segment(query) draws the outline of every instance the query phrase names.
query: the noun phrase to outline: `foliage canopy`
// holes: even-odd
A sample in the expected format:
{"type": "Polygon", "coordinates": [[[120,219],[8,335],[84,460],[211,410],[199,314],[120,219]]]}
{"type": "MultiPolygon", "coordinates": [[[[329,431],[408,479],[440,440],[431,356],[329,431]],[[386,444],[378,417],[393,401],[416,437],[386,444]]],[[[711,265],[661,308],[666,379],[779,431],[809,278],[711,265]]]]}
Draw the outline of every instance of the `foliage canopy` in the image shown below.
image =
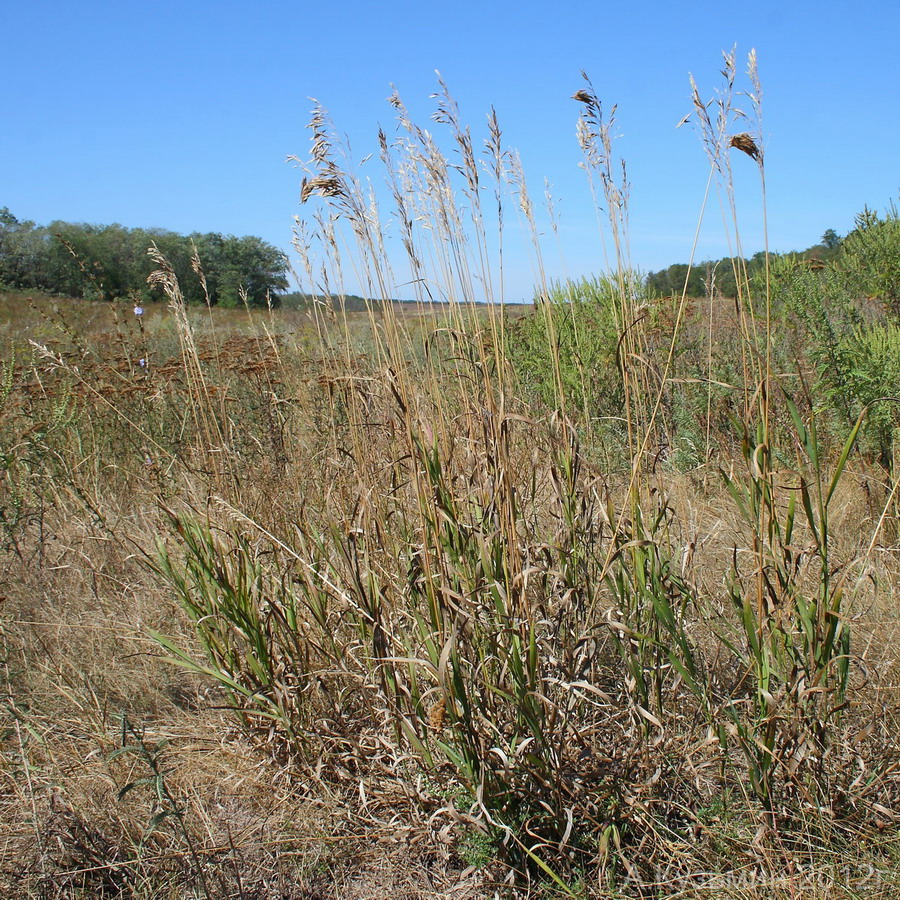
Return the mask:
{"type": "Polygon", "coordinates": [[[184,235],[161,229],[132,229],[116,224],[106,226],[58,221],[42,226],[30,221],[21,221],[5,207],[0,208],[0,286],[104,301],[126,296],[145,301],[152,297],[147,278],[155,266],[146,251],[153,243],[171,261],[188,302],[236,307],[244,290],[249,305],[264,306],[287,288],[287,259],[281,250],[255,236],[239,237],[214,233],[184,235]],[[207,286],[194,270],[193,259],[196,255],[207,286]]]}

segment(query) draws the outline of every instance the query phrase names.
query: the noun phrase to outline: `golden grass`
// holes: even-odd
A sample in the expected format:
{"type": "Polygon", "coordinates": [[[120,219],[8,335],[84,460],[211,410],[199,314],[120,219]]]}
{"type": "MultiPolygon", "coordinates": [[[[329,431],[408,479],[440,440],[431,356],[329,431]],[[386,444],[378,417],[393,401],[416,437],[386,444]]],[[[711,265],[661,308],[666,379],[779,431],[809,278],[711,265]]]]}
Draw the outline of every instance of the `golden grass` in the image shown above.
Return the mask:
{"type": "MultiPolygon", "coordinates": [[[[898,806],[896,555],[884,476],[871,461],[810,437],[808,403],[792,409],[774,385],[797,386],[798,372],[778,371],[771,301],[743,278],[739,305],[642,298],[627,247],[627,184],[613,155],[611,121],[589,83],[574,95],[583,109],[578,133],[598,201],[612,212],[608,232],[616,369],[625,402],[614,424],[600,423],[587,402],[594,373],[579,369],[578,396],[567,396],[559,341],[568,313],[547,282],[534,210],[517,157],[505,149],[496,115],[488,122],[488,175],[444,85],[436,101],[453,156],[413,122],[395,93],[400,139],[380,142],[419,299],[414,310],[387,303],[355,315],[332,303],[349,271],[380,301],[396,295],[378,207],[345,161],[324,110],[316,105],[303,200],[326,202],[296,233],[307,290],[320,298],[308,313],[190,310],[163,258],[155,278],[167,298],[138,321],[127,307],[5,296],[0,309],[6,363],[1,421],[3,707],[0,884],[7,897],[360,897],[509,896],[802,898],[895,896],[898,806]],[[502,266],[488,251],[486,190],[502,248],[507,204],[532,235],[538,302],[533,311],[549,339],[550,409],[532,400],[514,365],[518,333],[505,312],[502,266]],[[698,463],[680,471],[671,456],[681,437],[677,400],[694,390],[707,414],[698,463]],[[735,380],[710,390],[717,358],[728,358],[735,380]],[[325,260],[313,260],[311,229],[317,228],[325,260]],[[838,638],[852,633],[849,659],[838,638]]],[[[734,55],[717,114],[700,125],[712,168],[729,194],[728,147],[745,150],[763,168],[763,147],[733,134],[734,55]]]]}

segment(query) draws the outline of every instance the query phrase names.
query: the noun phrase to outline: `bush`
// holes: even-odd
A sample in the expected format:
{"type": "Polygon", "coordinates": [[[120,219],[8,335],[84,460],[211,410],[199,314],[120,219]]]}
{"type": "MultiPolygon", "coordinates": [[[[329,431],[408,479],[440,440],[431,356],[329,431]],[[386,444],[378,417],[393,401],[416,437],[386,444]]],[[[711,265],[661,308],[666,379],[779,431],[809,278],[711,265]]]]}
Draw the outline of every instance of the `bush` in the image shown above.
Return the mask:
{"type": "Polygon", "coordinates": [[[839,256],[817,269],[793,258],[775,259],[772,266],[773,296],[790,328],[785,333],[795,332],[798,320],[803,326],[791,349],[797,361],[807,357],[815,370],[814,395],[821,397],[819,411],[832,413],[842,429],[854,422],[864,408],[869,407],[860,447],[877,457],[885,468],[892,469],[894,433],[898,423],[896,405],[877,401],[900,394],[900,221],[893,210],[883,218],[867,209],[857,217],[857,227],[844,241],[839,256]]]}
{"type": "Polygon", "coordinates": [[[607,278],[597,277],[554,284],[546,298],[537,300],[533,313],[511,321],[508,330],[508,354],[523,391],[551,409],[561,405],[561,399],[588,424],[603,418],[621,418],[625,397],[617,354],[619,338],[616,310],[618,287],[607,278]]]}

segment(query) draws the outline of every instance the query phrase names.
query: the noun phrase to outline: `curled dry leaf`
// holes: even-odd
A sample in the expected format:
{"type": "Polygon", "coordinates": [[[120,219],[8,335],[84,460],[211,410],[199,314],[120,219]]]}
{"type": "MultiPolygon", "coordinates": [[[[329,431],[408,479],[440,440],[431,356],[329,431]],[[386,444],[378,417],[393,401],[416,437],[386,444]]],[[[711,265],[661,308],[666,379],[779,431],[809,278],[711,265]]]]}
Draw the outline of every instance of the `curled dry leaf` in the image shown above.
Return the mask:
{"type": "Polygon", "coordinates": [[[761,153],[758,147],[752,138],[747,132],[733,135],[728,145],[740,150],[748,155],[755,160],[759,161],[761,153]]]}

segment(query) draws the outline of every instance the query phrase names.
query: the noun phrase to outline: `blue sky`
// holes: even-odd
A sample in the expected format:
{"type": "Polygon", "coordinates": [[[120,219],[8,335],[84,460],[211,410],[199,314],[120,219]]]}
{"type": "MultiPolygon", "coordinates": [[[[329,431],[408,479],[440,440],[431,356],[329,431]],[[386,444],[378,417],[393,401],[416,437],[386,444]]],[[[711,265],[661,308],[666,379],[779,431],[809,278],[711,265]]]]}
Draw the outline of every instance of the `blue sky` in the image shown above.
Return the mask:
{"type": "MultiPolygon", "coordinates": [[[[718,85],[722,50],[737,44],[741,69],[747,51],[756,47],[763,82],[770,244],[774,250],[800,249],[816,241],[827,227],[845,234],[864,205],[884,209],[900,191],[900,67],[897,62],[900,4],[879,2],[645,2],[641,3],[427,2],[313,4],[290,2],[59,2],[6,0],[0,7],[4,54],[0,93],[0,202],[19,217],[46,223],[54,219],[257,235],[288,249],[293,215],[299,212],[299,174],[284,158],[307,155],[310,96],[324,103],[358,159],[375,151],[378,125],[393,133],[393,112],[385,101],[394,82],[419,123],[427,126],[439,69],[480,141],[487,110],[496,107],[507,142],[519,150],[534,198],[542,198],[545,178],[551,181],[561,215],[563,258],[548,244],[547,265],[553,275],[602,271],[600,243],[575,138],[578,104],[570,99],[585,68],[604,103],[619,106],[617,151],[629,162],[632,260],[645,270],[687,259],[706,182],[707,163],[693,130],[674,127],[690,107],[688,73],[692,71],[706,96],[718,85]]],[[[745,251],[762,248],[758,193],[747,158],[748,179],[738,184],[745,251]]],[[[524,250],[510,249],[506,273],[512,294],[529,295],[531,270],[524,250]]],[[[712,207],[701,238],[699,257],[725,253],[718,209],[712,207]]],[[[365,170],[377,185],[383,177],[372,162],[365,170]]]]}

